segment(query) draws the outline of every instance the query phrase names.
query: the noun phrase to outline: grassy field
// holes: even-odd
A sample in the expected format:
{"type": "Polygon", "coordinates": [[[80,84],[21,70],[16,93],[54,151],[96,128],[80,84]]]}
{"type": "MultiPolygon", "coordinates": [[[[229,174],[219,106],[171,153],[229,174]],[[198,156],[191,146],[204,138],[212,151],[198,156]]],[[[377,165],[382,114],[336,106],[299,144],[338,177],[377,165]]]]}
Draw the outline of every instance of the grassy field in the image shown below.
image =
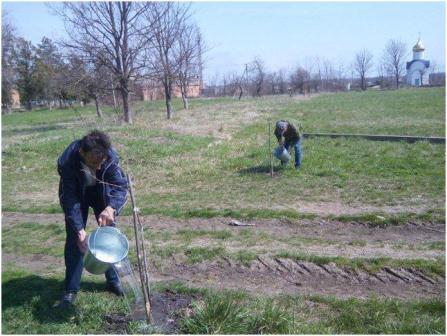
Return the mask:
{"type": "MultiPolygon", "coordinates": [[[[273,147],[277,142],[267,126],[282,118],[300,121],[308,134],[317,132],[437,136],[445,136],[445,91],[441,88],[377,91],[325,94],[309,98],[283,96],[236,100],[229,98],[191,100],[189,111],[181,110],[181,101],[175,100],[173,120],[166,121],[163,101],[134,104],[134,125],[122,125],[116,112],[105,108],[105,118],[98,120],[92,107],[48,111],[44,110],[2,116],[2,211],[26,214],[61,214],[57,196],[58,180],[55,161],[68,144],[94,127],[107,131],[120,155],[122,166],[134,179],[137,204],[143,215],[155,215],[182,221],[219,217],[267,219],[289,221],[340,221],[383,231],[409,222],[445,224],[445,146],[427,143],[381,142],[348,139],[310,138],[303,141],[303,168],[297,172],[292,166],[281,168],[275,161],[275,178],[269,176],[269,137],[273,147]]],[[[154,294],[169,290],[192,300],[192,306],[174,318],[179,321],[180,332],[202,334],[249,334],[253,333],[302,334],[426,334],[445,333],[445,302],[440,299],[409,299],[374,297],[345,299],[324,295],[257,295],[243,291],[209,289],[186,286],[182,283],[161,283],[151,285],[154,294]]],[[[160,268],[172,262],[194,265],[224,259],[248,265],[259,256],[310,262],[320,265],[333,264],[350,272],[362,271],[374,274],[384,267],[414,269],[427,275],[445,277],[445,238],[407,240],[393,231],[390,237],[369,239],[367,231],[362,237],[337,235],[308,234],[249,229],[235,230],[206,227],[171,225],[167,219],[167,225],[153,228],[147,236],[150,262],[160,268]]],[[[126,304],[105,292],[102,276],[84,276],[76,310],[63,313],[53,309],[62,291],[63,272],[57,261],[62,261],[65,231],[62,224],[53,219],[35,220],[28,216],[2,228],[2,254],[13,259],[2,264],[2,332],[8,334],[63,334],[154,333],[160,330],[144,329],[138,322],[111,323],[106,316],[127,313],[126,304]]],[[[122,229],[128,237],[133,237],[132,227],[123,225],[122,229]]],[[[135,252],[130,250],[130,260],[135,263],[135,252]]],[[[129,204],[123,214],[132,213],[129,204]]]]}
{"type": "MultiPolygon", "coordinates": [[[[282,178],[269,178],[268,121],[283,118],[292,118],[303,122],[305,132],[342,132],[383,134],[444,136],[445,106],[443,89],[407,90],[398,91],[354,93],[321,96],[305,101],[294,100],[287,97],[267,97],[255,100],[193,100],[189,112],[178,109],[171,122],[166,122],[162,103],[144,104],[136,108],[135,124],[131,126],[116,126],[116,115],[111,111],[105,120],[97,121],[91,108],[60,111],[39,111],[3,117],[3,153],[2,206],[4,210],[31,212],[60,212],[56,194],[58,181],[55,165],[58,155],[74,139],[81,136],[89,129],[95,127],[108,131],[122,158],[123,167],[131,174],[136,184],[137,199],[143,214],[159,213],[174,216],[204,216],[227,215],[243,217],[300,217],[313,214],[328,215],[354,215],[359,213],[405,214],[437,214],[443,217],[445,186],[445,146],[421,142],[414,144],[362,140],[315,138],[304,140],[303,147],[304,156],[302,169],[298,172],[289,167],[279,171],[282,178]],[[317,213],[323,206],[326,213],[317,213]]],[[[271,133],[271,142],[276,143],[271,133]]]]}

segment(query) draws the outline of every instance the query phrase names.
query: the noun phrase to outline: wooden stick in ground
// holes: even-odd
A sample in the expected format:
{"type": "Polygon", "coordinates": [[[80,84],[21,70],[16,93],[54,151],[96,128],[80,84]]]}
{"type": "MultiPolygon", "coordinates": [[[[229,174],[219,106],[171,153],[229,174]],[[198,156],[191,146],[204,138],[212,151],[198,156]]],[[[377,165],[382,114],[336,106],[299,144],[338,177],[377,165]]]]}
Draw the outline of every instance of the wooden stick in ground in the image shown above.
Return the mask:
{"type": "Polygon", "coordinates": [[[271,130],[271,123],[269,119],[268,121],[269,127],[268,131],[269,147],[270,166],[270,175],[273,179],[273,162],[271,146],[271,138],[270,134],[271,130]]]}
{"type": "MultiPolygon", "coordinates": [[[[138,213],[137,214],[137,218],[140,228],[140,230],[142,246],[141,250],[142,250],[143,263],[143,267],[144,273],[143,275],[145,279],[144,285],[145,283],[146,290],[148,294],[148,298],[150,299],[150,295],[149,280],[148,270],[146,254],[144,244],[144,235],[143,226],[140,220],[138,213]]],[[[149,311],[151,310],[149,304],[149,311]]]]}
{"type": "MultiPolygon", "coordinates": [[[[142,274],[143,274],[142,270],[141,255],[139,243],[140,240],[138,235],[139,231],[137,227],[137,215],[135,211],[133,211],[133,219],[134,227],[135,239],[137,254],[137,260],[140,278],[140,282],[143,283],[144,278],[143,280],[142,274]]],[[[131,186],[130,179],[129,175],[127,175],[127,180],[129,187],[131,198],[133,209],[135,209],[134,204],[133,194],[133,190],[131,186]]]]}
{"type": "Polygon", "coordinates": [[[136,206],[135,199],[133,191],[131,179],[129,175],[127,175],[127,180],[130,193],[133,210],[133,216],[135,235],[137,254],[138,265],[140,277],[141,285],[143,293],[145,304],[145,310],[146,314],[147,322],[151,324],[152,322],[151,306],[150,301],[148,288],[147,286],[148,282],[146,262],[141,260],[143,259],[142,253],[143,251],[142,246],[144,246],[144,239],[140,235],[141,230],[138,226],[139,221],[138,218],[138,211],[136,206]]]}

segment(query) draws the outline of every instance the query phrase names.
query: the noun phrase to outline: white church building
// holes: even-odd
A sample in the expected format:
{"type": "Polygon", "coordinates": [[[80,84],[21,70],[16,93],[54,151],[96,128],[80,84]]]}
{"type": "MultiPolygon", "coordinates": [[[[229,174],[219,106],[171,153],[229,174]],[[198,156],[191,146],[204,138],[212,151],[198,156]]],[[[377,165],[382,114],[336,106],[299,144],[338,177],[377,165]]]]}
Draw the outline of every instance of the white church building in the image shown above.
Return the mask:
{"type": "Polygon", "coordinates": [[[406,67],[407,73],[406,77],[408,85],[415,86],[420,86],[429,84],[429,72],[428,70],[430,65],[429,61],[424,59],[424,54],[425,48],[421,42],[420,37],[417,42],[413,48],[413,61],[407,62],[406,67]]]}

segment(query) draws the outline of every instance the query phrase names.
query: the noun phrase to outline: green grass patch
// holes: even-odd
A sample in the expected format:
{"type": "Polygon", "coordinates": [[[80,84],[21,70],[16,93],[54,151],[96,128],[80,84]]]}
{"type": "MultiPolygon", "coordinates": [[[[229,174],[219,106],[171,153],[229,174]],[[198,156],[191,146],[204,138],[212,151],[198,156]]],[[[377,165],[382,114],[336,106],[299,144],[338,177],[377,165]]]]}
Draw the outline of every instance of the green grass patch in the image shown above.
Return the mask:
{"type": "Polygon", "coordinates": [[[409,302],[402,302],[391,299],[383,299],[374,298],[367,300],[352,299],[348,300],[322,300],[330,305],[331,309],[336,314],[330,315],[328,323],[332,325],[336,333],[371,334],[445,334],[445,303],[439,300],[433,300],[409,302]]]}
{"type": "Polygon", "coordinates": [[[274,298],[252,297],[242,297],[230,292],[208,292],[203,300],[196,301],[193,307],[195,313],[183,321],[182,332],[190,334],[424,334],[445,333],[445,303],[440,300],[412,301],[408,302],[391,299],[370,298],[365,300],[353,299],[344,300],[324,297],[286,296],[274,298]]]}
{"type": "Polygon", "coordinates": [[[233,233],[231,231],[227,230],[199,230],[181,229],[176,232],[176,234],[180,239],[185,241],[185,240],[189,242],[196,238],[205,237],[207,237],[213,239],[224,240],[229,239],[233,237],[233,233]]]}
{"type": "Polygon", "coordinates": [[[125,315],[127,311],[126,304],[122,299],[118,299],[105,292],[105,284],[89,281],[81,281],[82,290],[78,295],[75,309],[64,312],[59,311],[56,307],[63,293],[63,281],[62,274],[50,277],[33,274],[26,270],[8,265],[3,265],[2,270],[2,334],[106,334],[107,326],[105,315],[112,312],[125,315]]]}
{"type": "Polygon", "coordinates": [[[172,257],[172,256],[180,251],[180,248],[175,244],[169,244],[167,245],[160,246],[154,245],[151,247],[151,254],[158,256],[162,258],[167,258],[172,257]]]}
{"type": "Polygon", "coordinates": [[[257,254],[251,251],[245,250],[241,250],[239,251],[238,251],[231,256],[232,259],[245,265],[250,265],[251,262],[257,258],[257,254]]]}
{"type": "Polygon", "coordinates": [[[37,223],[32,223],[25,222],[15,226],[2,229],[2,251],[5,253],[11,253],[23,255],[41,254],[50,255],[56,257],[62,257],[64,248],[65,238],[65,226],[63,223],[42,225],[37,223]]]}
{"type": "Polygon", "coordinates": [[[226,250],[222,247],[194,247],[186,249],[185,253],[188,259],[188,262],[193,264],[194,263],[198,263],[204,261],[208,261],[221,257],[225,256],[227,254],[226,250]]]}

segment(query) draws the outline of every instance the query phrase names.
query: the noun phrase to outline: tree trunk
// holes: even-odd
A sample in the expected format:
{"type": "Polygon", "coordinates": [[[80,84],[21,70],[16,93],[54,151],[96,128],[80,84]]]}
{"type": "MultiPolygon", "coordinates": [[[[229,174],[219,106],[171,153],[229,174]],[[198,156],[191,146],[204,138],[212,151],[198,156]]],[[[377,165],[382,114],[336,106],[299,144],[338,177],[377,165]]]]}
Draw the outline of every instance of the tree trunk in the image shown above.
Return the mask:
{"type": "Polygon", "coordinates": [[[182,90],[182,97],[184,109],[187,110],[189,109],[189,105],[188,100],[187,93],[182,90]]]}
{"type": "Polygon", "coordinates": [[[96,95],[95,94],[94,101],[95,99],[95,104],[97,115],[98,118],[102,118],[102,110],[101,112],[99,97],[96,95]]]}
{"type": "Polygon", "coordinates": [[[167,119],[171,119],[172,109],[171,93],[171,89],[169,84],[165,84],[164,86],[165,90],[165,96],[167,112],[167,119]]]}
{"type": "Polygon", "coordinates": [[[117,105],[115,93],[115,90],[112,77],[111,75],[111,88],[113,97],[114,107],[115,111],[117,109],[117,105]]]}
{"type": "Polygon", "coordinates": [[[172,105],[171,98],[166,98],[167,115],[167,119],[171,119],[172,109],[172,105]]]}
{"type": "Polygon", "coordinates": [[[31,100],[27,100],[26,104],[26,108],[29,112],[30,111],[32,110],[32,104],[31,100]]]}
{"type": "Polygon", "coordinates": [[[126,123],[132,124],[132,113],[129,104],[129,92],[126,87],[121,87],[120,92],[121,90],[123,106],[124,119],[126,123]]]}

